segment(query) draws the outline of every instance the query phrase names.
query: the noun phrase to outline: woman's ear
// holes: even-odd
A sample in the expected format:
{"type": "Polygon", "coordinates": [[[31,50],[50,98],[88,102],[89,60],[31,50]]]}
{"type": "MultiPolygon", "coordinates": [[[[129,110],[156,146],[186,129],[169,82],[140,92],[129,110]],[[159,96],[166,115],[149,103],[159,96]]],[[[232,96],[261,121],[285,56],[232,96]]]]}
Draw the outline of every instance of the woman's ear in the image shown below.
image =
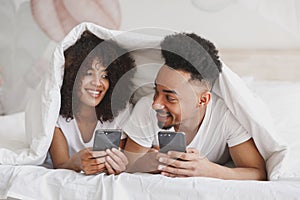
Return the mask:
{"type": "Polygon", "coordinates": [[[207,106],[207,105],[209,102],[211,98],[211,93],[209,91],[205,91],[199,94],[199,98],[198,105],[201,106],[207,106]]]}

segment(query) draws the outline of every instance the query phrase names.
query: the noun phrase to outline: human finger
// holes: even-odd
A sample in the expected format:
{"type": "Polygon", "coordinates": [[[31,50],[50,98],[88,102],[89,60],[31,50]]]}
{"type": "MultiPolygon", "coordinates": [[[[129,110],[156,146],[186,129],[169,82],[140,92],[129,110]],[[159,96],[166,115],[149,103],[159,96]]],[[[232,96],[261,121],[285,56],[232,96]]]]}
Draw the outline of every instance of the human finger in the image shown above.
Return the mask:
{"type": "Polygon", "coordinates": [[[178,168],[189,168],[189,163],[185,161],[180,160],[168,157],[160,157],[158,161],[161,163],[165,164],[163,165],[168,165],[178,168]]]}
{"type": "Polygon", "coordinates": [[[91,151],[87,148],[80,151],[81,156],[81,160],[88,160],[92,158],[93,157],[91,151]]]}
{"type": "Polygon", "coordinates": [[[176,178],[176,177],[179,178],[187,177],[188,176],[180,175],[176,175],[171,173],[165,172],[161,172],[162,175],[169,177],[176,178]]]}
{"type": "Polygon", "coordinates": [[[114,159],[117,159],[117,157],[126,165],[128,164],[128,160],[125,154],[121,151],[117,149],[113,148],[112,147],[111,151],[109,151],[106,153],[114,159]]]}
{"type": "Polygon", "coordinates": [[[125,170],[126,168],[126,166],[123,166],[123,167],[119,165],[116,166],[112,163],[114,162],[108,155],[106,158],[107,160],[106,165],[111,168],[109,172],[107,173],[114,174],[119,174],[125,170]]]}
{"type": "Polygon", "coordinates": [[[187,153],[174,151],[169,151],[167,154],[168,156],[172,158],[184,160],[188,161],[190,160],[194,160],[198,158],[199,158],[199,154],[198,153],[188,152],[187,153]]]}
{"type": "Polygon", "coordinates": [[[89,175],[91,174],[95,174],[101,172],[103,172],[105,169],[105,164],[101,164],[99,165],[92,165],[94,166],[88,165],[84,165],[82,166],[82,170],[85,174],[89,175]]]}
{"type": "Polygon", "coordinates": [[[105,166],[107,170],[107,174],[116,174],[116,173],[109,163],[108,164],[106,161],[105,166]]]}
{"type": "Polygon", "coordinates": [[[162,157],[169,157],[167,154],[158,152],[157,154],[156,152],[156,159],[158,160],[162,157]]]}
{"type": "Polygon", "coordinates": [[[191,170],[188,169],[176,168],[172,166],[159,165],[158,168],[160,171],[166,173],[171,174],[177,177],[186,176],[191,176],[193,175],[191,170]]]}
{"type": "Polygon", "coordinates": [[[124,171],[126,168],[124,164],[125,163],[120,162],[120,160],[121,159],[117,158],[118,161],[116,161],[109,156],[106,157],[106,162],[108,162],[115,171],[124,171]]]}
{"type": "Polygon", "coordinates": [[[108,154],[104,151],[91,151],[91,154],[93,158],[103,157],[107,155],[108,154]]]}
{"type": "Polygon", "coordinates": [[[202,153],[197,150],[198,149],[192,148],[188,148],[187,151],[187,153],[190,153],[195,155],[195,157],[202,159],[206,158],[206,156],[201,154],[202,153]]]}

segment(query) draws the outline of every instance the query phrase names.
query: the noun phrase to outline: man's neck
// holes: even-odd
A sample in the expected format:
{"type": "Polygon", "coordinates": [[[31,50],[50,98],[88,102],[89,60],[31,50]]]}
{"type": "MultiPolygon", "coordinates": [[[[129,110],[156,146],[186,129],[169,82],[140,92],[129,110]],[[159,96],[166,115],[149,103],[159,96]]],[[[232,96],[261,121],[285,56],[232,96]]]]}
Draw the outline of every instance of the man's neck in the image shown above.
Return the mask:
{"type": "Polygon", "coordinates": [[[198,132],[202,123],[203,122],[206,111],[203,111],[205,112],[201,114],[192,119],[190,119],[187,121],[181,124],[179,125],[181,126],[175,126],[174,129],[175,131],[184,132],[186,136],[186,141],[187,145],[191,143],[191,142],[194,138],[198,132]],[[199,123],[194,123],[197,122],[199,123]]]}

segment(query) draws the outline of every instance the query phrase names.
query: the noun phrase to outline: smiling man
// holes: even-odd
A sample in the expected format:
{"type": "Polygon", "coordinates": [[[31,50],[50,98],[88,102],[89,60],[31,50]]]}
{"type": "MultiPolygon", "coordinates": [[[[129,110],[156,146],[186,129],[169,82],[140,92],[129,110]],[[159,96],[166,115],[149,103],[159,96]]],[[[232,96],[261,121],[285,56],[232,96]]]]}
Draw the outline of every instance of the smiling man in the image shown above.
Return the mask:
{"type": "Polygon", "coordinates": [[[222,72],[222,66],[218,56],[218,52],[212,43],[194,34],[179,33],[174,35],[168,36],[161,42],[162,53],[165,63],[158,72],[155,81],[155,94],[142,98],[135,106],[130,119],[124,129],[129,137],[125,148],[129,163],[127,171],[132,172],[158,172],[169,177],[179,177],[200,176],[227,179],[243,179],[266,180],[265,162],[256,147],[251,135],[239,122],[229,110],[223,100],[211,92],[214,83],[222,72]],[[155,149],[159,146],[157,133],[161,130],[167,130],[185,133],[187,149],[185,153],[170,151],[166,154],[159,153],[155,149]],[[224,166],[231,158],[235,166],[231,168],[224,166]]]}

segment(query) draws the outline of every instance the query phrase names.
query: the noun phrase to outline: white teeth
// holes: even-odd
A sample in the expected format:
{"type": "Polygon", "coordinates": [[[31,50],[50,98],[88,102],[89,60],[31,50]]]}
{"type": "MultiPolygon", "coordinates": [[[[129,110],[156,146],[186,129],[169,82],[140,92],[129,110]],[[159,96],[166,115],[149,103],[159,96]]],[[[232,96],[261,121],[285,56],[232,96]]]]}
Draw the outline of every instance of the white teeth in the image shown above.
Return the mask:
{"type": "Polygon", "coordinates": [[[88,90],[86,90],[90,93],[96,95],[100,94],[100,91],[88,90]]]}
{"type": "Polygon", "coordinates": [[[169,115],[167,114],[158,113],[159,116],[163,117],[167,117],[169,115]]]}

